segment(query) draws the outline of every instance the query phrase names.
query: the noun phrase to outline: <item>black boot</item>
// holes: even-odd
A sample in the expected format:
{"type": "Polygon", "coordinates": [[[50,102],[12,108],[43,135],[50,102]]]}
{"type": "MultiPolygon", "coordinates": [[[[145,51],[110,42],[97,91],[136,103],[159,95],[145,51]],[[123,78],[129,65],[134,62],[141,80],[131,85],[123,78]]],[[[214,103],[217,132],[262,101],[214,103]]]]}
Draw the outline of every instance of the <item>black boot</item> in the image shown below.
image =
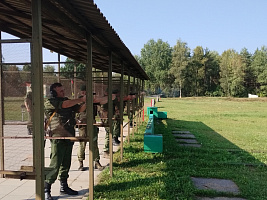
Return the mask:
{"type": "Polygon", "coordinates": [[[120,140],[119,142],[118,137],[117,135],[116,137],[114,137],[115,142],[120,144],[120,140]]]}
{"type": "Polygon", "coordinates": [[[100,170],[98,171],[102,171],[105,167],[104,167],[101,165],[99,160],[97,160],[96,162],[95,160],[95,164],[94,168],[100,170]]]}
{"type": "Polygon", "coordinates": [[[73,190],[70,188],[69,187],[67,183],[67,179],[63,180],[60,180],[60,193],[63,194],[74,195],[78,195],[78,192],[74,190],[73,190]]]}
{"type": "Polygon", "coordinates": [[[79,161],[79,166],[78,170],[80,171],[84,171],[83,162],[84,161],[79,161]]]}
{"type": "Polygon", "coordinates": [[[32,135],[32,129],[31,128],[27,128],[28,130],[28,135],[32,135]]]}
{"type": "Polygon", "coordinates": [[[44,188],[45,196],[45,200],[53,200],[53,199],[51,195],[51,184],[50,184],[46,182],[45,183],[45,190],[44,188]]]}
{"type": "Polygon", "coordinates": [[[114,137],[113,140],[113,145],[115,146],[119,146],[120,144],[120,140],[119,142],[118,137],[114,137]]]}

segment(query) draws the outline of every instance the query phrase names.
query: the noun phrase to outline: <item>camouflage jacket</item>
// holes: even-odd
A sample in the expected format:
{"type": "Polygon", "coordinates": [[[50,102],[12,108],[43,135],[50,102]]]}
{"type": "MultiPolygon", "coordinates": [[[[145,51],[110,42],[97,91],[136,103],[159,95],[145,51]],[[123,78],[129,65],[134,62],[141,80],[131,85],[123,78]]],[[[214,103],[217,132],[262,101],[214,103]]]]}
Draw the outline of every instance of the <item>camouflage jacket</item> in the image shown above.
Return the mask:
{"type": "Polygon", "coordinates": [[[66,108],[62,108],[62,105],[64,101],[69,100],[68,98],[53,97],[53,98],[48,99],[45,101],[44,108],[46,118],[49,119],[52,114],[56,111],[56,112],[52,119],[51,120],[50,124],[51,128],[52,131],[56,129],[58,126],[62,126],[66,129],[69,129],[74,127],[76,123],[75,115],[78,111],[80,107],[78,104],[71,107],[66,108]]]}

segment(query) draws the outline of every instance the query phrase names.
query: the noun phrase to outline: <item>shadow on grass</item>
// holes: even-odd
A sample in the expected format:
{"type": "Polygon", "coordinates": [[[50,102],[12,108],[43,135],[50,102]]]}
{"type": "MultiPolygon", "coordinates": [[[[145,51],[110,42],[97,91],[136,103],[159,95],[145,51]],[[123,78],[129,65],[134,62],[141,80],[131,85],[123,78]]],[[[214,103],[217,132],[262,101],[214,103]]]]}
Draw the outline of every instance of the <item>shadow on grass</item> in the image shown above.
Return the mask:
{"type": "MultiPolygon", "coordinates": [[[[265,199],[267,194],[265,187],[267,176],[262,177],[263,172],[267,171],[266,165],[250,154],[253,152],[248,152],[240,148],[224,137],[203,123],[194,121],[184,121],[169,119],[167,119],[165,126],[162,122],[157,130],[157,134],[166,130],[170,134],[164,134],[164,155],[167,161],[166,171],[171,173],[180,174],[180,176],[199,177],[208,178],[229,179],[235,182],[238,186],[240,190],[240,195],[225,194],[225,196],[233,197],[238,196],[248,198],[265,199]],[[201,144],[201,148],[179,146],[172,132],[173,130],[182,131],[188,131],[195,136],[197,141],[201,144]],[[251,185],[255,185],[252,188],[251,185]]],[[[221,193],[208,190],[195,190],[189,177],[188,184],[192,189],[194,195],[215,197],[221,193]]],[[[166,190],[173,188],[166,185],[166,190]]],[[[190,195],[185,198],[194,198],[190,195]]],[[[171,175],[169,179],[173,179],[173,175],[171,175]]],[[[260,149],[255,151],[260,152],[260,149]]]]}
{"type": "Polygon", "coordinates": [[[163,121],[158,120],[156,124],[155,134],[163,134],[163,153],[153,154],[143,152],[143,131],[136,133],[130,144],[124,146],[124,160],[121,162],[114,162],[114,178],[108,178],[109,174],[104,172],[103,178],[108,181],[95,186],[96,197],[107,198],[128,199],[132,198],[137,200],[141,197],[159,199],[195,199],[195,196],[204,196],[215,197],[223,193],[207,190],[197,190],[194,186],[190,178],[191,177],[216,178],[221,179],[229,179],[235,182],[238,186],[241,194],[237,195],[225,193],[224,197],[240,197],[260,200],[266,199],[267,193],[265,187],[267,184],[267,169],[265,165],[250,154],[252,153],[243,150],[201,122],[175,120],[171,119],[167,119],[163,121]],[[188,131],[195,136],[197,141],[202,145],[201,148],[180,146],[172,133],[173,130],[184,131],[188,131]]]}

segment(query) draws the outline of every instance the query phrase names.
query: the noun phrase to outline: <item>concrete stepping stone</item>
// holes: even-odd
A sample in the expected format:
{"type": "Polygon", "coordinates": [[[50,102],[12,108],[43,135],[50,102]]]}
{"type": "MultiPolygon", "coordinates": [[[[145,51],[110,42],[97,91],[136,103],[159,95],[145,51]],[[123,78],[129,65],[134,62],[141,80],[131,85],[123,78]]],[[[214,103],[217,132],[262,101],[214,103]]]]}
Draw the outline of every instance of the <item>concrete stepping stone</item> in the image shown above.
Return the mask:
{"type": "Polygon", "coordinates": [[[198,141],[195,139],[176,139],[177,142],[181,142],[189,144],[198,144],[198,141]]]}
{"type": "Polygon", "coordinates": [[[191,132],[189,131],[182,131],[172,130],[172,134],[191,134],[191,132]]]}
{"type": "Polygon", "coordinates": [[[185,138],[194,138],[196,137],[192,134],[173,134],[174,137],[185,138]]]}
{"type": "Polygon", "coordinates": [[[191,177],[191,179],[196,188],[202,190],[214,190],[218,192],[225,192],[232,193],[236,195],[240,193],[238,187],[233,181],[224,179],[203,178],[199,178],[191,177]]]}
{"type": "Polygon", "coordinates": [[[235,198],[227,197],[216,197],[212,198],[208,197],[197,197],[196,200],[247,200],[245,199],[241,198],[237,198],[233,197],[235,198]]]}
{"type": "Polygon", "coordinates": [[[200,148],[201,146],[201,144],[178,144],[179,146],[188,147],[195,147],[200,148]]]}

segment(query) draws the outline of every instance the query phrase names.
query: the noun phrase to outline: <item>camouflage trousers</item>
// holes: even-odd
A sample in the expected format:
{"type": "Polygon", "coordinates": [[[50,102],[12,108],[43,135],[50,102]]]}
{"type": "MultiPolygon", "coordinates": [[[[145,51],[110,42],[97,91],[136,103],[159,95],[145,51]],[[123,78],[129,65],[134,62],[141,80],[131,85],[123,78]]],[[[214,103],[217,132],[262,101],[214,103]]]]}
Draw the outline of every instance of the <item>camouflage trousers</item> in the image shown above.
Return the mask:
{"type": "MultiPolygon", "coordinates": [[[[99,128],[95,126],[94,125],[93,140],[93,147],[94,145],[93,154],[93,159],[94,161],[98,161],[100,160],[98,144],[98,138],[99,128]]],[[[85,160],[85,153],[86,143],[88,142],[82,141],[79,146],[78,153],[78,160],[81,161],[85,160]]],[[[83,137],[86,136],[86,126],[80,126],[79,129],[79,136],[83,137]]]]}
{"type": "MultiPolygon", "coordinates": [[[[118,120],[114,120],[112,124],[112,128],[113,132],[112,131],[113,138],[116,137],[120,137],[120,129],[121,131],[120,125],[120,121],[118,120]]],[[[109,151],[109,135],[110,129],[109,127],[105,127],[106,134],[105,137],[105,142],[104,151],[109,151]]],[[[108,122],[108,120],[106,119],[102,121],[104,122],[103,123],[107,124],[108,122]]]]}
{"type": "Polygon", "coordinates": [[[27,126],[28,134],[31,135],[32,135],[33,131],[32,115],[32,112],[28,112],[28,121],[27,126]]]}
{"type": "MultiPolygon", "coordinates": [[[[69,140],[65,139],[51,139],[50,142],[51,142],[51,146],[50,163],[49,167],[53,169],[46,177],[46,182],[52,184],[54,183],[58,176],[59,180],[66,180],[69,176],[69,171],[71,164],[71,160],[73,145],[74,143],[69,140]]],[[[73,127],[71,127],[67,130],[72,134],[75,135],[75,131],[73,127]]]]}
{"type": "Polygon", "coordinates": [[[129,122],[131,128],[133,125],[133,119],[135,112],[132,110],[130,110],[129,115],[129,122]]]}

